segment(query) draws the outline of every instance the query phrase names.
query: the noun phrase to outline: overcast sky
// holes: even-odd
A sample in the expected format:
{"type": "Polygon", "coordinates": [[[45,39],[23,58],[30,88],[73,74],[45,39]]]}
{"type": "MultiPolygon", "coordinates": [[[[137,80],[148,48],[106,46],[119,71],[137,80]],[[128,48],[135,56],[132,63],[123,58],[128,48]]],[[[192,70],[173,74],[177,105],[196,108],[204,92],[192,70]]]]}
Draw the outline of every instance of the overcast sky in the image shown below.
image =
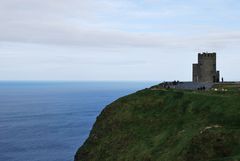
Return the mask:
{"type": "Polygon", "coordinates": [[[217,52],[218,62],[218,68],[225,80],[240,80],[240,0],[235,0],[0,0],[0,80],[117,80],[150,81],[177,80],[191,80],[192,75],[192,63],[197,63],[197,53],[205,51],[212,52],[217,52]]]}

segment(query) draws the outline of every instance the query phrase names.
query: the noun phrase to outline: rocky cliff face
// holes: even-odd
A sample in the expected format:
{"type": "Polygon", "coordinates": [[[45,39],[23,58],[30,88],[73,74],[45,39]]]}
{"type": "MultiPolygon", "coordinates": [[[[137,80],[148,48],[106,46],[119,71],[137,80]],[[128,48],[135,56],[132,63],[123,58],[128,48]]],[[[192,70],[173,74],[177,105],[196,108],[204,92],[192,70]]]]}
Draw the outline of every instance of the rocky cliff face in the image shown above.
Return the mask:
{"type": "Polygon", "coordinates": [[[80,147],[75,156],[75,161],[205,161],[210,160],[219,161],[217,160],[235,161],[240,160],[240,96],[239,92],[202,92],[190,91],[168,90],[154,90],[146,89],[119,99],[108,106],[104,109],[98,118],[88,138],[82,147],[80,147]]]}

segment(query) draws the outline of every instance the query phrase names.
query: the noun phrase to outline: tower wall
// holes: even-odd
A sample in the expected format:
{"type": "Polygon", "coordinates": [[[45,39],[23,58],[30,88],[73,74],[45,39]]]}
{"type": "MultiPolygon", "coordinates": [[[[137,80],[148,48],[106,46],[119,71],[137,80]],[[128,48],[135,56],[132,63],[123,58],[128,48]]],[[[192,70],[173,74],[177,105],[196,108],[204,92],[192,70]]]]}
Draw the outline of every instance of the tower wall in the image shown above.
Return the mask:
{"type": "Polygon", "coordinates": [[[198,76],[199,70],[198,64],[193,64],[193,82],[198,82],[198,78],[199,80],[198,76]]]}

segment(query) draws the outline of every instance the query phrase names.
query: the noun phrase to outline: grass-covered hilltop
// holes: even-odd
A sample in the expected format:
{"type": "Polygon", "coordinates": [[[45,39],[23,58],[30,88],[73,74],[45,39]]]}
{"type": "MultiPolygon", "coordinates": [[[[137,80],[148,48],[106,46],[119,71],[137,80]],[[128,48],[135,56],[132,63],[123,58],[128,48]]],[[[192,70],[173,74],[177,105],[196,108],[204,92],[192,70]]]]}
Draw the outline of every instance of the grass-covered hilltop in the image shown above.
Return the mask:
{"type": "Polygon", "coordinates": [[[142,90],[119,99],[106,107],[102,112],[94,125],[89,137],[81,148],[76,152],[75,161],[240,161],[240,93],[238,85],[218,84],[213,89],[206,91],[200,91],[172,89],[165,89],[158,86],[151,88],[142,90]]]}

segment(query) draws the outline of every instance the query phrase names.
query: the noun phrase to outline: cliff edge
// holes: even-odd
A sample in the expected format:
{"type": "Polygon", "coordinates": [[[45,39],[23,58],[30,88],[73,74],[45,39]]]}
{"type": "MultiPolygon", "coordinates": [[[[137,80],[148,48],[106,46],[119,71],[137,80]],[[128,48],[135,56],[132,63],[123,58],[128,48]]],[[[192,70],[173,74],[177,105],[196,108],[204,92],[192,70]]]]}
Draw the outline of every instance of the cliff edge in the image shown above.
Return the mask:
{"type": "Polygon", "coordinates": [[[235,91],[189,91],[169,89],[170,90],[162,89],[156,90],[146,89],[119,99],[106,107],[98,117],[88,138],[84,144],[80,147],[75,156],[75,161],[240,161],[240,94],[239,90],[235,91]]]}

